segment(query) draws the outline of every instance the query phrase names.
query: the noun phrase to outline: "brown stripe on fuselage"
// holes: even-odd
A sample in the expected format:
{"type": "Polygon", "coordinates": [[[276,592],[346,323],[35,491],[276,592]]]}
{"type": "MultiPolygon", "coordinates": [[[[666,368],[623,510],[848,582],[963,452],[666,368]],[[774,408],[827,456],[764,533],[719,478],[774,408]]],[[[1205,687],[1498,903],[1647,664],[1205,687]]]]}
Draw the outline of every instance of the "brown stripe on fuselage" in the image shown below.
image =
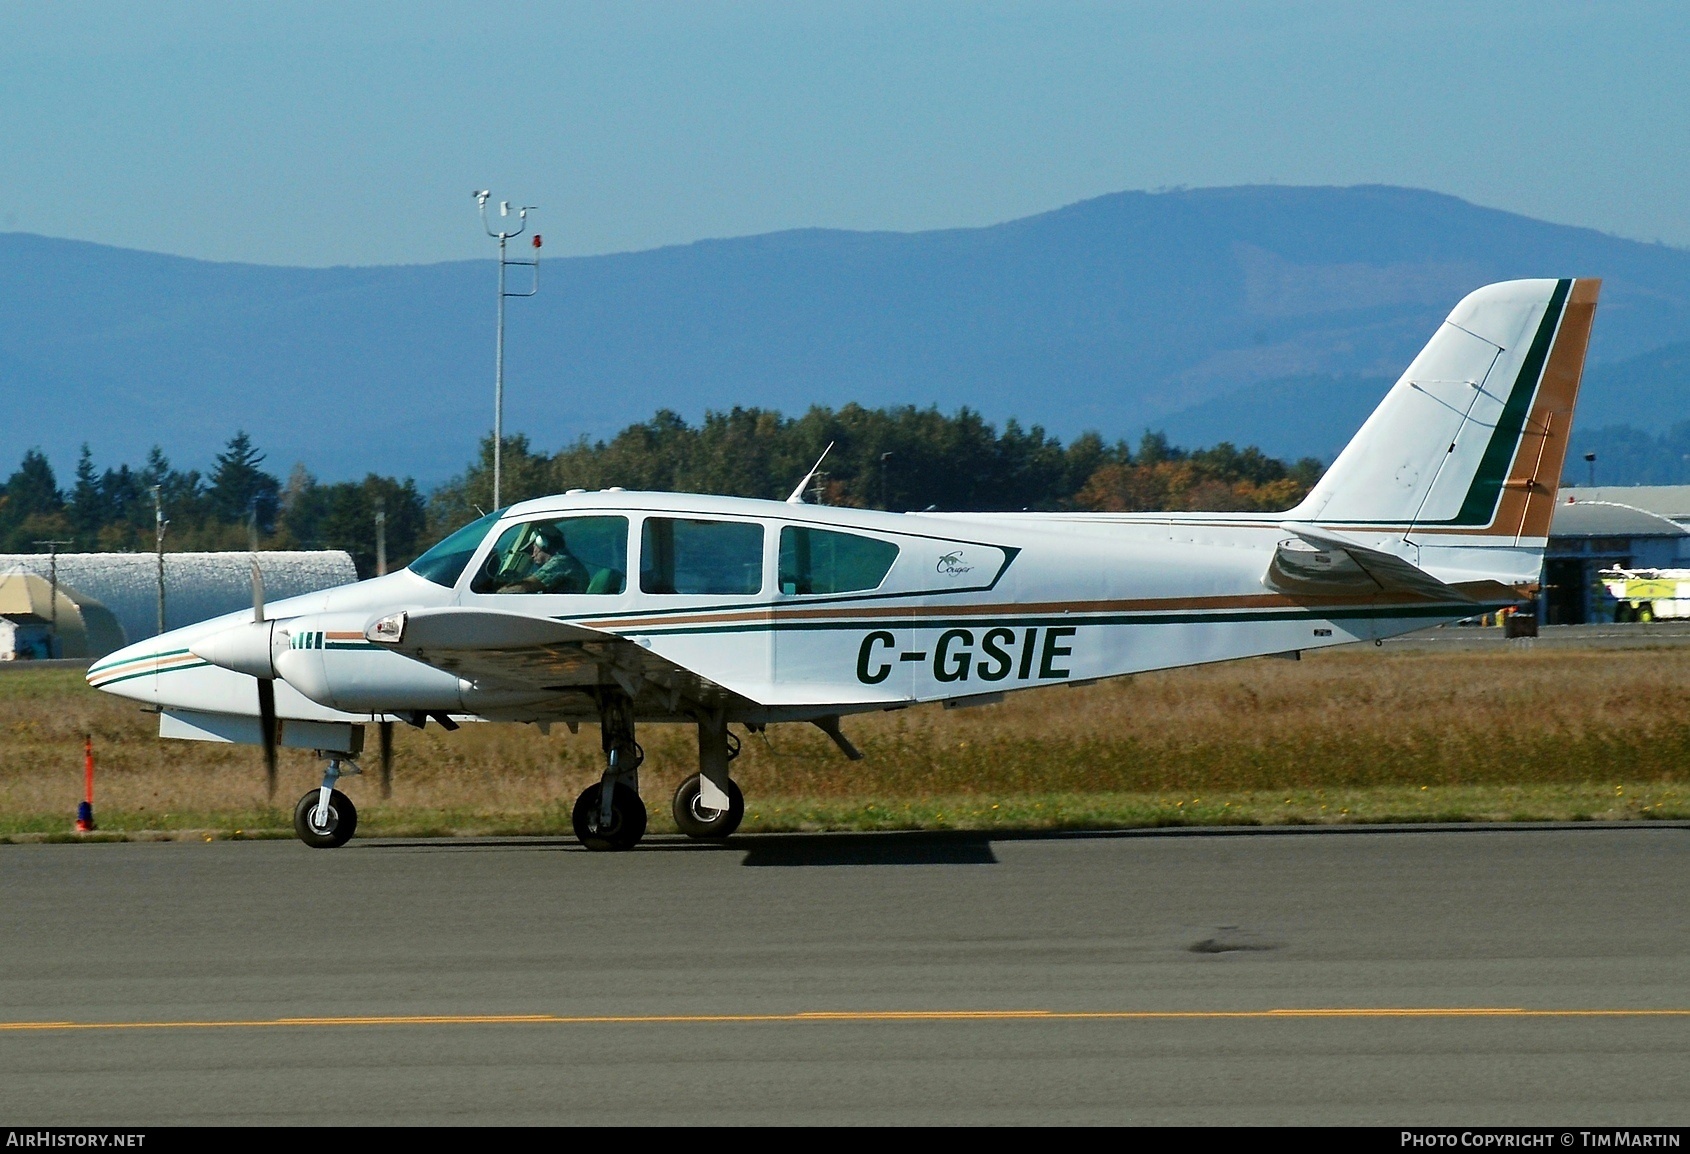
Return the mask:
{"type": "Polygon", "coordinates": [[[95,687],[120,676],[127,676],[142,672],[165,672],[186,664],[201,663],[201,659],[190,653],[183,653],[164,656],[149,655],[90,672],[88,676],[89,684],[95,687]]]}
{"type": "Polygon", "coordinates": [[[869,620],[1013,616],[1057,616],[1067,614],[1333,608],[1444,603],[1435,598],[1406,591],[1294,598],[1276,593],[1181,598],[946,605],[901,605],[896,603],[854,607],[772,607],[726,612],[704,612],[583,622],[593,628],[636,631],[642,628],[665,628],[689,625],[747,624],[831,620],[869,620]]]}
{"type": "Polygon", "coordinates": [[[191,653],[185,652],[166,654],[149,654],[112,665],[91,670],[90,673],[103,676],[119,672],[130,672],[149,665],[159,665],[201,660],[191,653]]]}

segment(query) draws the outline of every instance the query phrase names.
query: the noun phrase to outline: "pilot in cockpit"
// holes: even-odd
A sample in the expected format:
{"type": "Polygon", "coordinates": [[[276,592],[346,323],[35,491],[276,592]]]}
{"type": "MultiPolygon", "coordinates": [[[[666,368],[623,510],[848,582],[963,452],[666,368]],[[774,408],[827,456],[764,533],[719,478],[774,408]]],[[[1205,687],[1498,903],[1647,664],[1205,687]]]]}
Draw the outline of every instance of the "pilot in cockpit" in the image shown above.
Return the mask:
{"type": "Polygon", "coordinates": [[[561,531],[553,526],[538,526],[528,542],[528,552],[534,568],[519,580],[501,587],[500,592],[578,593],[586,591],[590,578],[587,568],[569,549],[561,531]]]}

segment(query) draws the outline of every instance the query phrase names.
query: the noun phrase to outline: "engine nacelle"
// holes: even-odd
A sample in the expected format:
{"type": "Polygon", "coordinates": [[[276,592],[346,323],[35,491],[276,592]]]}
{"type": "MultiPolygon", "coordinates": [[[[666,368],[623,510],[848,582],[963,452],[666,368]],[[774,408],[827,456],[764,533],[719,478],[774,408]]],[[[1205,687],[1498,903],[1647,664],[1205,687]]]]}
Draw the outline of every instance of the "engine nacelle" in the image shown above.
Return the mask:
{"type": "Polygon", "coordinates": [[[303,695],[320,704],[350,713],[465,712],[464,691],[471,687],[454,674],[434,668],[368,642],[363,635],[370,614],[368,612],[316,614],[275,622],[274,672],[303,695]]]}

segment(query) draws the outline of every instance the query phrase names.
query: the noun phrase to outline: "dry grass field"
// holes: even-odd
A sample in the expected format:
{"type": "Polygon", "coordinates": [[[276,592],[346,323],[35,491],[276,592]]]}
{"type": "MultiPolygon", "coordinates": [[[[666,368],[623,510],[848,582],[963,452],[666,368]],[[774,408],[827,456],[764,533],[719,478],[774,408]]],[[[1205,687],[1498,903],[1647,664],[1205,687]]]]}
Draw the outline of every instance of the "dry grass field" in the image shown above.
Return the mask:
{"type": "MultiPolygon", "coordinates": [[[[928,707],[847,719],[846,731],[869,757],[853,765],[808,726],[781,726],[747,739],[734,769],[749,801],[745,831],[832,828],[1095,828],[1139,825],[1413,820],[1690,818],[1690,648],[1575,650],[1499,646],[1493,651],[1438,653],[1351,648],[1289,661],[1262,659],[1026,693],[995,706],[951,711],[928,707]]],[[[83,736],[93,734],[97,760],[96,813],[103,832],[176,831],[177,836],[269,836],[288,831],[293,800],[317,782],[318,766],[308,754],[285,750],[275,804],[265,798],[260,755],[254,748],[158,740],[154,716],[86,688],[75,670],[41,670],[0,674],[0,836],[49,836],[67,831],[81,790],[83,736]]],[[[374,772],[342,783],[361,810],[360,832],[369,834],[566,832],[573,798],[600,771],[597,731],[472,724],[450,734],[432,725],[423,732],[398,727],[392,800],[381,800],[374,772]]],[[[641,777],[655,832],[671,829],[667,798],[696,761],[690,729],[649,726],[640,735],[649,756],[641,777]]]]}

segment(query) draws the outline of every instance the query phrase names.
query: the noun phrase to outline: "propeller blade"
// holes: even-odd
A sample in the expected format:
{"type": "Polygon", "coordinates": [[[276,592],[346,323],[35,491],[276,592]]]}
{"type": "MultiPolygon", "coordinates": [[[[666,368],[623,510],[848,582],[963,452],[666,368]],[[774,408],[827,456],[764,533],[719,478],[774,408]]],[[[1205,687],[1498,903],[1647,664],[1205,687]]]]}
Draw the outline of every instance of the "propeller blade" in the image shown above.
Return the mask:
{"type": "Polygon", "coordinates": [[[257,678],[259,712],[265,761],[267,795],[270,800],[274,799],[277,786],[277,729],[274,680],[265,678],[257,678]]]}
{"type": "Polygon", "coordinates": [[[255,556],[251,561],[253,598],[254,606],[254,623],[262,623],[265,619],[264,613],[265,593],[263,579],[258,560],[255,556]]]}
{"type": "Polygon", "coordinates": [[[385,799],[391,798],[391,777],[394,725],[392,721],[383,721],[379,724],[380,796],[385,799]]]}

